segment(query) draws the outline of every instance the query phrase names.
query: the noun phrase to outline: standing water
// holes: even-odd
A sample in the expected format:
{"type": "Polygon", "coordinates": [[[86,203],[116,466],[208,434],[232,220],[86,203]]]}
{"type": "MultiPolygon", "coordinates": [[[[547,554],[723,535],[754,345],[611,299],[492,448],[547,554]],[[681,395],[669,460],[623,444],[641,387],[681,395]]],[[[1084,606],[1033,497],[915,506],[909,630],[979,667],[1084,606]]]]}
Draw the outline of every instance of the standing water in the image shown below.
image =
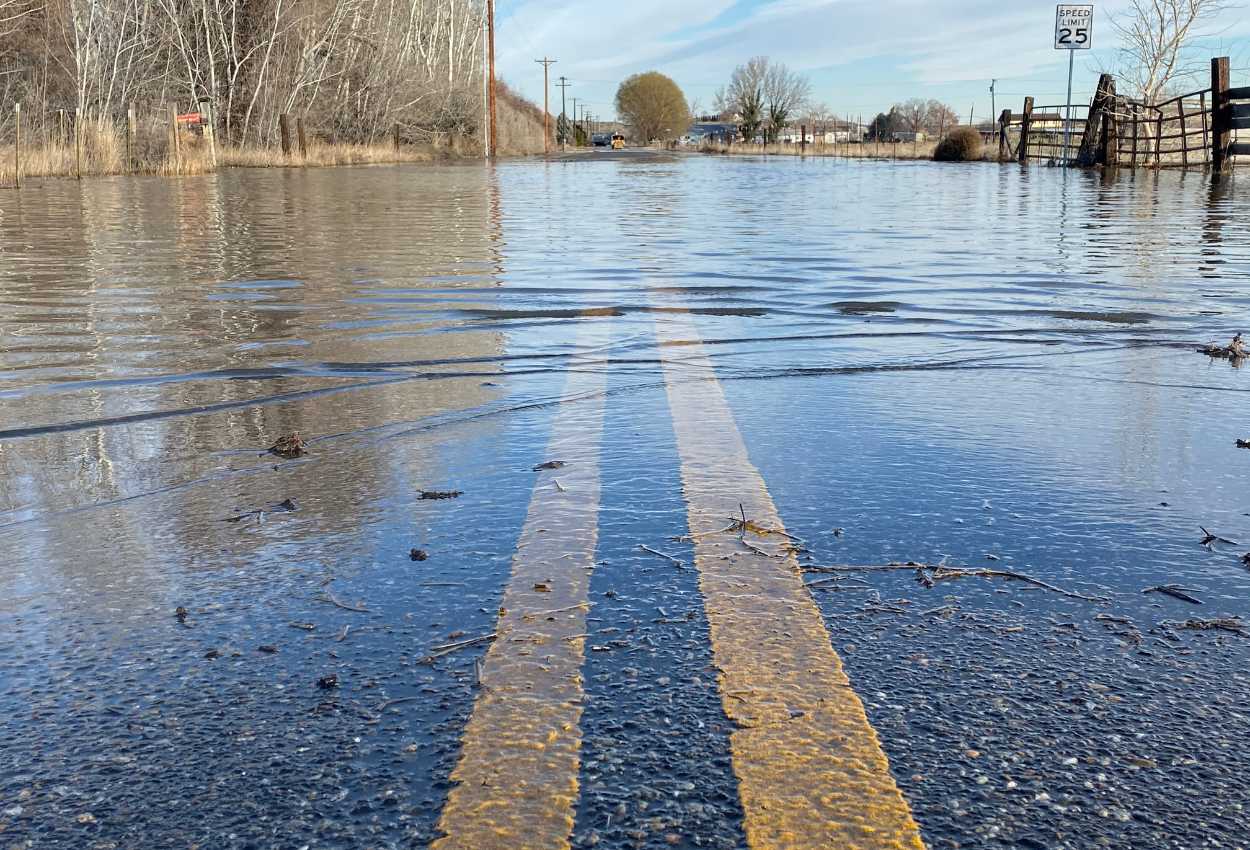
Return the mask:
{"type": "Polygon", "coordinates": [[[488,649],[528,533],[542,492],[587,495],[571,445],[599,458],[580,667],[571,839],[575,847],[743,847],[748,837],[727,687],[687,521],[698,464],[684,466],[673,418],[687,392],[716,381],[732,414],[732,434],[709,416],[696,439],[716,446],[740,439],[795,544],[793,556],[929,847],[1231,847],[1250,841],[1247,691],[1250,523],[1244,415],[1250,371],[1194,351],[1249,328],[1250,200],[1200,174],[1135,172],[1110,175],[999,165],[635,155],[506,164],[227,172],[203,177],[48,181],[0,199],[0,847],[413,847],[437,840],[476,703],[489,693],[488,649]],[[292,459],[265,450],[296,432],[307,449],[292,459]],[[916,561],[934,570],[830,570],[916,561]],[[941,578],[943,565],[992,572],[941,578]]]}

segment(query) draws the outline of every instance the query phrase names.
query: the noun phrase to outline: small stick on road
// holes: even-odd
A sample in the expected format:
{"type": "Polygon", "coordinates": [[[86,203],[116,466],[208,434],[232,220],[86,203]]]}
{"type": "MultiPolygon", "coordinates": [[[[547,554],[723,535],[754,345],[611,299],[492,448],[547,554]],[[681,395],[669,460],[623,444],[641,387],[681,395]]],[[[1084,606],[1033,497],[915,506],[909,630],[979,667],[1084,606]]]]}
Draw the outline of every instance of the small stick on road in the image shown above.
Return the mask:
{"type": "Polygon", "coordinates": [[[684,562],[672,556],[643,544],[639,544],[639,548],[664,559],[674,564],[677,568],[682,569],[686,568],[684,562]]]}

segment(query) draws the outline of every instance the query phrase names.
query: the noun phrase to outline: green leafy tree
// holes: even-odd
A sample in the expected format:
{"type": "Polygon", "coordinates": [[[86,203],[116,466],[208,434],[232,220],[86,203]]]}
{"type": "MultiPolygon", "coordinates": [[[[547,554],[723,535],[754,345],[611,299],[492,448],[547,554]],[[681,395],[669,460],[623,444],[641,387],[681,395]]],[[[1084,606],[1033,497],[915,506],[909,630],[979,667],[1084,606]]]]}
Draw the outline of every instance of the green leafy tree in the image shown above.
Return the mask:
{"type": "Polygon", "coordinates": [[[681,90],[672,79],[655,70],[631,76],[621,83],[616,94],[615,104],[618,117],[631,127],[636,137],[643,142],[658,140],[668,141],[684,133],[691,123],[687,101],[681,90]]]}

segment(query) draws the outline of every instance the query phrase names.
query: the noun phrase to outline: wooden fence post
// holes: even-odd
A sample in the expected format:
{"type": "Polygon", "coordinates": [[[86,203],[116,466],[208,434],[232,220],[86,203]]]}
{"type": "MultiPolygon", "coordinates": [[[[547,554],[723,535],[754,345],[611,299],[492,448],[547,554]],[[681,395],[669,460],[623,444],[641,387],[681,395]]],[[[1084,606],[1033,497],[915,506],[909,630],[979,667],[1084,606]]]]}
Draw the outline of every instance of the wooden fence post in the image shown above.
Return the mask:
{"type": "Polygon", "coordinates": [[[135,108],[132,104],[127,110],[126,137],[126,166],[128,171],[135,171],[137,166],[135,153],[136,125],[137,125],[135,108]]]}
{"type": "Polygon", "coordinates": [[[400,148],[400,127],[399,123],[395,123],[393,130],[393,145],[394,153],[398,156],[400,148]]]}
{"type": "Polygon", "coordinates": [[[15,131],[14,156],[15,180],[15,188],[20,189],[21,183],[21,164],[20,160],[21,150],[21,103],[16,103],[14,107],[15,131]]]}
{"type": "Polygon", "coordinates": [[[1229,57],[1217,57],[1211,59],[1211,80],[1212,104],[1211,115],[1211,161],[1214,172],[1220,172],[1226,164],[1228,146],[1231,135],[1231,112],[1226,94],[1230,86],[1229,57]]]}
{"type": "Polygon", "coordinates": [[[1018,153],[1018,161],[1025,164],[1028,160],[1028,146],[1034,101],[1034,97],[1026,97],[1024,101],[1018,153]]]}
{"type": "Polygon", "coordinates": [[[297,116],[296,125],[298,148],[301,159],[307,160],[307,144],[304,118],[301,116],[297,116]]]}
{"type": "Polygon", "coordinates": [[[81,180],[82,174],[82,144],[81,121],[81,109],[75,108],[74,113],[73,132],[74,136],[75,152],[75,169],[76,179],[81,180]]]}
{"type": "Polygon", "coordinates": [[[181,154],[177,115],[177,107],[176,105],[171,108],[171,149],[174,159],[175,173],[180,173],[181,169],[181,154]]]}
{"type": "Polygon", "coordinates": [[[1107,96],[1108,85],[1113,85],[1111,75],[1103,72],[1100,76],[1088,113],[1087,119],[1079,146],[1076,160],[1078,165],[1085,167],[1093,166],[1097,160],[1098,146],[1101,135],[1101,122],[1108,109],[1107,96]]]}
{"type": "Polygon", "coordinates": [[[1107,167],[1114,168],[1118,166],[1118,114],[1120,107],[1120,102],[1117,98],[1115,81],[1114,77],[1109,77],[1106,95],[1106,110],[1103,115],[1100,146],[1097,156],[1097,162],[1107,167]]]}
{"type": "Polygon", "coordinates": [[[806,125],[802,123],[801,128],[800,155],[805,155],[807,142],[806,137],[806,125]]]}
{"type": "Polygon", "coordinates": [[[1010,151],[1009,140],[1009,129],[1011,121],[1011,110],[1008,107],[1001,112],[999,119],[999,152],[998,157],[1000,162],[1005,161],[1009,158],[1010,151]]]}
{"type": "Polygon", "coordinates": [[[215,116],[211,101],[202,101],[198,104],[201,117],[201,123],[204,129],[204,136],[209,148],[211,166],[215,171],[217,167],[217,153],[215,141],[215,116]]]}
{"type": "Polygon", "coordinates": [[[290,120],[290,116],[286,113],[281,113],[279,117],[280,142],[283,155],[289,157],[291,153],[292,146],[290,120]]]}

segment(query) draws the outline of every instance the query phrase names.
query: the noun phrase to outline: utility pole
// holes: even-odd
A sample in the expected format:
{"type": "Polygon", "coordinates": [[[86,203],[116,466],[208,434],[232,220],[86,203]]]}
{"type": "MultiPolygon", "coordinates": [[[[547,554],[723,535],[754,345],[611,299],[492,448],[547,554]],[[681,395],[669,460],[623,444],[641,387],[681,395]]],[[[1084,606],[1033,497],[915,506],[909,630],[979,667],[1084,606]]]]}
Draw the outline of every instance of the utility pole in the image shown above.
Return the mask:
{"type": "Polygon", "coordinates": [[[494,9],[494,0],[487,0],[488,53],[489,59],[488,103],[489,115],[489,127],[488,156],[493,159],[497,154],[496,86],[495,58],[494,9]]]}
{"type": "Polygon", "coordinates": [[[996,110],[995,97],[995,91],[996,79],[992,79],[989,89],[991,96],[991,120],[997,120],[998,114],[996,110]]]}
{"type": "Polygon", "coordinates": [[[562,90],[561,96],[562,108],[560,126],[560,138],[562,150],[567,152],[567,133],[568,125],[565,104],[566,89],[570,86],[565,77],[561,75],[558,85],[562,90]]]}
{"type": "Polygon", "coordinates": [[[578,117],[577,104],[578,98],[570,98],[572,101],[572,122],[573,136],[575,147],[578,145],[578,137],[576,131],[578,117]]]}
{"type": "Polygon", "coordinates": [[[548,97],[549,93],[549,66],[557,61],[545,57],[542,59],[533,61],[543,65],[544,69],[544,105],[543,109],[544,125],[544,154],[550,153],[550,138],[548,97]]]}

